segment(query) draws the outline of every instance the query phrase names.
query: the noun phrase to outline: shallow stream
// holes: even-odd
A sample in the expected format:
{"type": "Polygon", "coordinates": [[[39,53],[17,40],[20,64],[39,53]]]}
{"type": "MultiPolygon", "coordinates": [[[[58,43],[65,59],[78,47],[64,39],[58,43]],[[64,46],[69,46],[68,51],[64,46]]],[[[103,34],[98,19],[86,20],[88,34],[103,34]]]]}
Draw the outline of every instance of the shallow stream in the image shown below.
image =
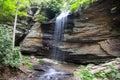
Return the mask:
{"type": "Polygon", "coordinates": [[[46,62],[42,64],[36,65],[35,70],[38,71],[34,74],[34,78],[30,79],[33,80],[74,80],[73,77],[74,79],[73,74],[73,72],[76,68],[77,70],[78,65],[73,64],[63,63],[56,62],[51,60],[52,61],[48,60],[50,61],[48,62],[52,62],[50,63],[46,62]]]}

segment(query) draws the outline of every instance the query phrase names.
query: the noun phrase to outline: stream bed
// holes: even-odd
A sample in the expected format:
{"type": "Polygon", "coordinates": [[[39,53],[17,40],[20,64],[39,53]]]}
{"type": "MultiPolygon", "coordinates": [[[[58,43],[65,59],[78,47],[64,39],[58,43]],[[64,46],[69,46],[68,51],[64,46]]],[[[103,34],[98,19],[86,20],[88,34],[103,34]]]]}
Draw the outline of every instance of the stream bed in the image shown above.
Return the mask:
{"type": "Polygon", "coordinates": [[[42,75],[39,76],[38,79],[35,80],[70,80],[70,74],[69,74],[65,72],[58,71],[54,69],[50,68],[52,69],[48,69],[47,72],[46,72],[42,75]]]}
{"type": "Polygon", "coordinates": [[[74,79],[73,75],[73,71],[79,66],[77,65],[65,63],[61,63],[51,60],[48,59],[48,60],[41,64],[35,65],[35,68],[34,66],[35,73],[32,75],[35,77],[32,78],[27,79],[29,80],[74,80],[73,77],[74,79]]]}

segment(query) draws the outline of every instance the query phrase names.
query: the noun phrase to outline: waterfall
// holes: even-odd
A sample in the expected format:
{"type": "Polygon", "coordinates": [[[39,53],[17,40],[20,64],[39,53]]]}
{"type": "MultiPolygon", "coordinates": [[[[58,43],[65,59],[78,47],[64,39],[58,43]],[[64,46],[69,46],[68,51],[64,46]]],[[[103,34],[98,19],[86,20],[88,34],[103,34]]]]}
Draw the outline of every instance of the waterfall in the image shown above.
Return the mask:
{"type": "Polygon", "coordinates": [[[67,16],[69,15],[70,11],[65,11],[61,12],[61,13],[56,19],[55,23],[54,36],[53,40],[54,38],[53,43],[52,55],[52,59],[61,60],[59,59],[64,59],[64,55],[62,54],[61,56],[61,53],[59,53],[58,47],[62,41],[64,37],[64,29],[67,23],[67,16]]]}
{"type": "Polygon", "coordinates": [[[63,77],[63,76],[66,77],[68,76],[66,75],[67,73],[55,70],[56,69],[48,69],[46,73],[40,76],[38,80],[61,80],[65,79],[63,77]],[[63,79],[62,79],[62,78],[63,78],[63,79]]]}

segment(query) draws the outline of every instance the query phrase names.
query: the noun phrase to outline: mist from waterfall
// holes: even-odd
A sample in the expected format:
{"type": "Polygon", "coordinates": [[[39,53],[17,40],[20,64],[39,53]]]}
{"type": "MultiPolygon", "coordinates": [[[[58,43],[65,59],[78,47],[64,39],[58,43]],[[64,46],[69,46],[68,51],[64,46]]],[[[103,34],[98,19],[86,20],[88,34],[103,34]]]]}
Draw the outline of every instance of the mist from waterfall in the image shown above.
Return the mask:
{"type": "Polygon", "coordinates": [[[52,55],[52,59],[61,60],[65,59],[64,58],[64,55],[60,53],[59,49],[58,48],[58,47],[64,38],[64,29],[67,24],[67,16],[69,15],[70,11],[67,10],[62,12],[61,13],[56,19],[55,24],[54,35],[53,42],[52,46],[53,45],[52,53],[51,57],[52,55]]]}

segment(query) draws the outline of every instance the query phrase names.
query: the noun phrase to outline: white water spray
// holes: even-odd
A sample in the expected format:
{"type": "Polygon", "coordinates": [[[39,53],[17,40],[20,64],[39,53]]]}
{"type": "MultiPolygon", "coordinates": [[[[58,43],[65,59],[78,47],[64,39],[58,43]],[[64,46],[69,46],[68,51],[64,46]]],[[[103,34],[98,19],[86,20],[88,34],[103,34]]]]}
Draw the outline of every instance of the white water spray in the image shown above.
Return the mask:
{"type": "MultiPolygon", "coordinates": [[[[58,49],[58,47],[64,38],[64,28],[66,27],[67,23],[67,16],[69,15],[70,11],[63,11],[56,19],[55,26],[53,42],[53,46],[51,58],[54,59],[59,60],[57,59],[61,60],[62,59],[63,61],[64,57],[63,54],[62,56],[58,49]]],[[[62,80],[62,77],[67,74],[64,72],[57,71],[54,69],[49,69],[44,73],[46,74],[41,75],[39,78],[39,80],[62,80]]]]}
{"type": "Polygon", "coordinates": [[[56,19],[55,25],[54,36],[53,40],[54,38],[53,42],[53,46],[52,55],[52,59],[58,59],[56,60],[61,59],[65,58],[63,57],[65,56],[61,56],[59,52],[58,47],[60,43],[60,41],[61,43],[64,37],[64,29],[67,23],[67,16],[69,15],[70,11],[66,10],[67,11],[63,11],[56,19]]]}

